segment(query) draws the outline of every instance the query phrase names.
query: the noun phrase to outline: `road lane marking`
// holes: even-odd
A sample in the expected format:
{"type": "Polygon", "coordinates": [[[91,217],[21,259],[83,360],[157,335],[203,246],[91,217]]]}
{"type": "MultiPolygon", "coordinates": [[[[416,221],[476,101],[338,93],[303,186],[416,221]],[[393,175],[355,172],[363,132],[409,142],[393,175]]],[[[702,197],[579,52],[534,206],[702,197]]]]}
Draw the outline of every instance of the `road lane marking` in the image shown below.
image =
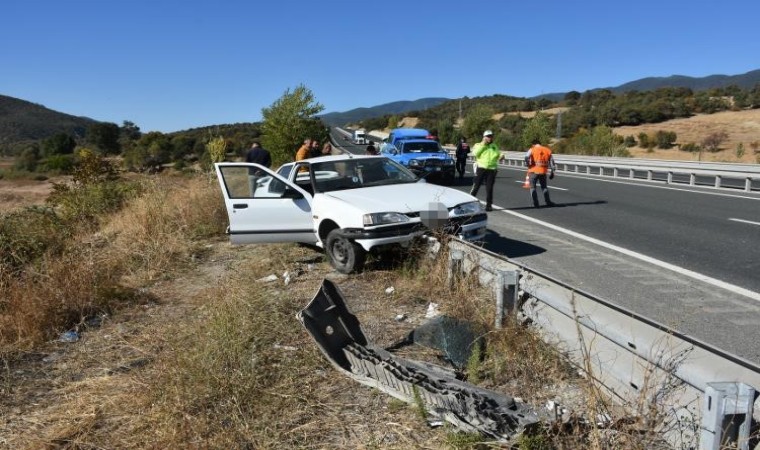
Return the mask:
{"type": "Polygon", "coordinates": [[[660,267],[664,268],[696,280],[701,281],[760,302],[760,293],[749,290],[705,275],[647,256],[637,252],[605,242],[534,218],[493,205],[495,211],[500,211],[528,221],[568,235],[603,247],[660,267]]]}
{"type": "Polygon", "coordinates": [[[730,218],[727,220],[744,223],[755,225],[756,225],[760,226],[760,222],[756,222],[742,219],[734,218],[730,218]]]}

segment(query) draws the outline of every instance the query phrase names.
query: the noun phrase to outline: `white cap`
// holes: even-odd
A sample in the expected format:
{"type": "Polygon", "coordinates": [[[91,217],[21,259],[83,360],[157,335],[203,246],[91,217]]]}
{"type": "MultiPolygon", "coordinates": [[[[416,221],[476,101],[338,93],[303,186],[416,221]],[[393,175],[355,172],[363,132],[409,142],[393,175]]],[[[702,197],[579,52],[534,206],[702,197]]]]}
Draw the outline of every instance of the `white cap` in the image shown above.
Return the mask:
{"type": "Polygon", "coordinates": [[[493,136],[493,132],[491,130],[487,130],[483,132],[483,137],[488,136],[493,136]]]}

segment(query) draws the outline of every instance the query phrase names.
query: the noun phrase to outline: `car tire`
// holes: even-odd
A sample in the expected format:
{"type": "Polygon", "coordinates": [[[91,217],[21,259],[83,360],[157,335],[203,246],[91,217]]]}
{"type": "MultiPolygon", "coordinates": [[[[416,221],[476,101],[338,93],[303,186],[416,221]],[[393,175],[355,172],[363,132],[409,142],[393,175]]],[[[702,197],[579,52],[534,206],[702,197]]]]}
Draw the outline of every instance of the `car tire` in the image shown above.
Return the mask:
{"type": "Polygon", "coordinates": [[[326,251],[330,264],[339,272],[346,274],[359,272],[363,269],[366,258],[366,251],[359,245],[343,236],[340,229],[334,229],[328,234],[326,242],[326,251]]]}

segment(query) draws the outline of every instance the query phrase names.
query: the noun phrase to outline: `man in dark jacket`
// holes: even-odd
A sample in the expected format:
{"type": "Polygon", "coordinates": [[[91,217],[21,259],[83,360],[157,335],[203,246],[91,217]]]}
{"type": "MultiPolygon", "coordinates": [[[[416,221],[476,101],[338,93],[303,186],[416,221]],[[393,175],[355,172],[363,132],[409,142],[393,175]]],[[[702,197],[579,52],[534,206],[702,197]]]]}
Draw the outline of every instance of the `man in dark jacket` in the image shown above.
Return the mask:
{"type": "MultiPolygon", "coordinates": [[[[248,163],[254,163],[268,168],[271,167],[271,156],[269,151],[261,147],[258,142],[253,142],[249,150],[246,155],[245,161],[248,163]]],[[[256,181],[265,175],[264,171],[251,167],[248,173],[250,193],[252,198],[255,194],[256,186],[256,181]]]]}
{"type": "Polygon", "coordinates": [[[459,174],[459,178],[462,179],[464,175],[466,167],[467,158],[470,152],[470,148],[468,142],[467,144],[466,138],[462,137],[459,142],[457,146],[455,155],[456,159],[456,169],[459,174]]]}

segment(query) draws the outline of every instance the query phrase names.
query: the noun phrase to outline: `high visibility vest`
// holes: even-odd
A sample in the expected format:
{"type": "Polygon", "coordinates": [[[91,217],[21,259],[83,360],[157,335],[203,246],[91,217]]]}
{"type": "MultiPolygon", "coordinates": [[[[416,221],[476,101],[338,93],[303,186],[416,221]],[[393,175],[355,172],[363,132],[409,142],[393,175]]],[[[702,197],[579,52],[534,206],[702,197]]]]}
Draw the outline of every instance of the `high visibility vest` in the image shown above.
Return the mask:
{"type": "Polygon", "coordinates": [[[533,165],[527,171],[538,174],[546,174],[549,169],[550,161],[552,154],[551,150],[547,147],[539,145],[535,145],[531,147],[529,157],[533,165]]]}

